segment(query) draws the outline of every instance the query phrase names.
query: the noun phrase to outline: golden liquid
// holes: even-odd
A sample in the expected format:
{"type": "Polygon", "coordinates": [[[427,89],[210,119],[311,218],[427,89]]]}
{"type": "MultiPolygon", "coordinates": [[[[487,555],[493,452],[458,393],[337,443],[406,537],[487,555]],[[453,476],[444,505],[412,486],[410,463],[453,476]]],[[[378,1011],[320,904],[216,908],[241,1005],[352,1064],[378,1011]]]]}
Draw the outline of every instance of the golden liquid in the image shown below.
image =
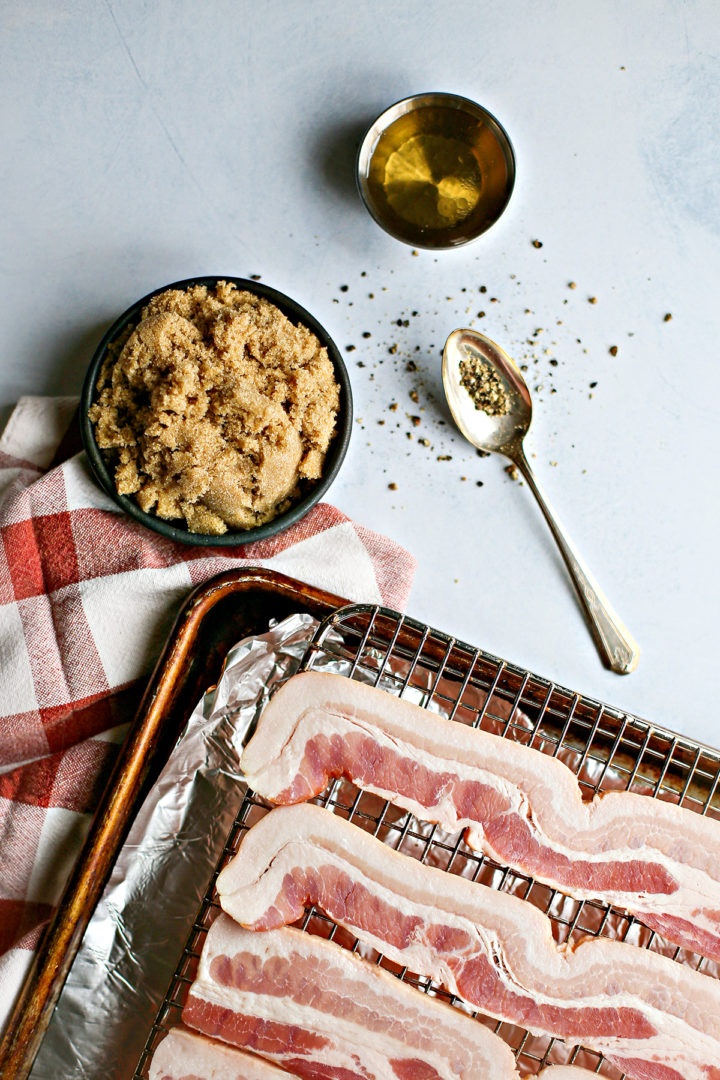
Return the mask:
{"type": "Polygon", "coordinates": [[[494,132],[488,125],[458,109],[446,106],[425,106],[399,117],[383,132],[374,149],[369,167],[368,186],[378,211],[393,232],[410,242],[426,246],[445,246],[479,233],[496,219],[504,206],[512,183],[507,158],[494,132]]]}

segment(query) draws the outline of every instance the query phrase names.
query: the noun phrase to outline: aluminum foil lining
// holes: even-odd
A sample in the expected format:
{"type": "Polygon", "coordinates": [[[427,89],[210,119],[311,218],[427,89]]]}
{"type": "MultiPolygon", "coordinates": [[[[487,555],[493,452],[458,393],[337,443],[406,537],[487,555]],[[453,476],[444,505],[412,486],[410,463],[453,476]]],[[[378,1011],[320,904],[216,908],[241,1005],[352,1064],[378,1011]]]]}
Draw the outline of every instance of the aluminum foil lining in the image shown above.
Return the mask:
{"type": "Polygon", "coordinates": [[[228,653],[222,679],[195,708],[166,765],[135,820],[101,900],[89,924],[30,1076],[34,1080],[126,1080],[132,1075],[245,792],[238,765],[243,742],[274,688],[297,669],[318,622],[308,614],[293,615],[263,635],[243,640],[228,653]]]}

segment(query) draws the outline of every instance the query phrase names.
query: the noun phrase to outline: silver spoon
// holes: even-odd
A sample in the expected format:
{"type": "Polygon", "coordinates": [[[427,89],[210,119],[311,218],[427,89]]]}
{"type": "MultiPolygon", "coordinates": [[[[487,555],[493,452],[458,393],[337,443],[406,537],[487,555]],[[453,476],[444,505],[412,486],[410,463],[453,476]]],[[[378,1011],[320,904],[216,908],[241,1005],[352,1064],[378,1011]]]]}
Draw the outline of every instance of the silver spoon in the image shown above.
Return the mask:
{"type": "Polygon", "coordinates": [[[511,460],[522,474],[536,498],[552,532],[579,596],[603,662],[612,670],[621,674],[631,673],[637,665],[640,649],[631,634],[609,604],[552,510],[535,477],[524,453],[523,440],[530,426],[532,415],[532,404],[529,391],[521,372],[509,356],[494,342],[480,333],[467,329],[458,329],[448,337],[443,354],[443,384],[450,410],[461,433],[478,449],[499,453],[511,460]],[[490,365],[501,381],[507,396],[508,409],[504,415],[490,415],[476,407],[468,391],[461,384],[460,362],[474,358],[490,365]]]}

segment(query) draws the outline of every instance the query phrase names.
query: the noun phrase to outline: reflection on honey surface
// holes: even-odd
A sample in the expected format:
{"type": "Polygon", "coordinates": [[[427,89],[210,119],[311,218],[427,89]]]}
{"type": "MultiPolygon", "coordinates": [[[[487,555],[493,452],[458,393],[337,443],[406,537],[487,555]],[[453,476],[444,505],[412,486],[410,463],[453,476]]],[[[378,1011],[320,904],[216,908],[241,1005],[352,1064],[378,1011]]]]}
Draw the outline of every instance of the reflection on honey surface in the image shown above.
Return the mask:
{"type": "Polygon", "coordinates": [[[408,139],[389,155],[386,165],[384,189],[390,204],[400,216],[422,227],[435,228],[450,227],[468,216],[476,207],[480,197],[482,177],[478,164],[469,147],[459,139],[432,134],[417,134],[408,139]]]}

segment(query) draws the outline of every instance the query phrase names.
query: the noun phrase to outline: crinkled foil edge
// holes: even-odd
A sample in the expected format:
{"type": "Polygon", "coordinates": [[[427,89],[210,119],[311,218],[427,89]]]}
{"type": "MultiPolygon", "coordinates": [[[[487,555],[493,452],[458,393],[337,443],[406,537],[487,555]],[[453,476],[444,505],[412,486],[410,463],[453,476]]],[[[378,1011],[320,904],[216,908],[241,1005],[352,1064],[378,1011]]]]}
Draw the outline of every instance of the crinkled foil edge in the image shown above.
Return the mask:
{"type": "Polygon", "coordinates": [[[244,639],[229,651],[220,682],[199,701],[158,779],[136,817],[101,900],[89,924],[34,1065],[30,1080],[126,1080],[132,1075],[246,791],[238,766],[243,743],[274,689],[297,670],[318,621],[303,613],[290,616],[264,634],[244,639]]]}

